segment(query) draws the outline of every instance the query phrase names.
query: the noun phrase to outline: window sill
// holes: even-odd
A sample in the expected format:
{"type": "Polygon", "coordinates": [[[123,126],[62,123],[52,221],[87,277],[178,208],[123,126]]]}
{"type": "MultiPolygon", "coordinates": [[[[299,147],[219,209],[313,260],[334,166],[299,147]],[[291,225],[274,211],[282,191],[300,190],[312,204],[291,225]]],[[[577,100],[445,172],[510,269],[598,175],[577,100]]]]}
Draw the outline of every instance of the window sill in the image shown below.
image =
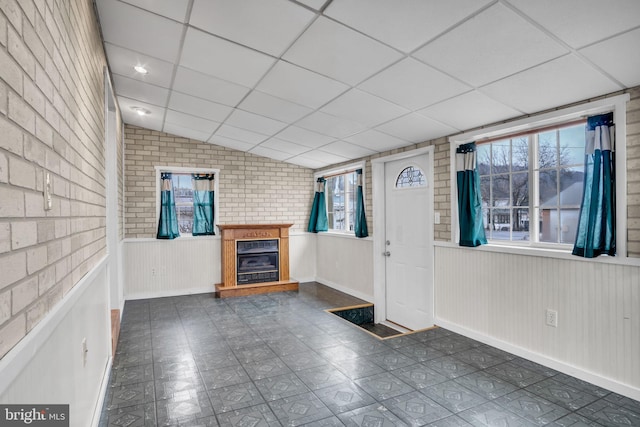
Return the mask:
{"type": "Polygon", "coordinates": [[[354,233],[349,233],[334,231],[329,231],[325,232],[314,233],[312,234],[316,234],[319,236],[326,236],[333,237],[350,239],[363,240],[372,240],[372,236],[361,238],[356,237],[354,233]]]}
{"type": "Polygon", "coordinates": [[[586,262],[612,264],[635,266],[640,266],[640,258],[634,258],[617,256],[613,257],[606,256],[602,256],[594,258],[585,258],[572,255],[570,250],[535,247],[529,247],[500,244],[488,244],[473,248],[461,246],[455,243],[442,241],[435,241],[434,246],[439,247],[463,249],[464,250],[474,250],[478,251],[531,256],[586,262]]]}

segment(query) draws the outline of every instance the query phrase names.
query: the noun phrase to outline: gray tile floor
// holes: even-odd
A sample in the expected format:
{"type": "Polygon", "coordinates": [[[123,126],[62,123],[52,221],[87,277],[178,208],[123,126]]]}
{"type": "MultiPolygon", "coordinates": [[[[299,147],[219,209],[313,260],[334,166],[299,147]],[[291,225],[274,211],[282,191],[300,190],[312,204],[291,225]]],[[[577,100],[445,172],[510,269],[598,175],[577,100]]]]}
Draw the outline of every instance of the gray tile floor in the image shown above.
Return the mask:
{"type": "Polygon", "coordinates": [[[393,338],[382,341],[322,310],[355,304],[361,301],[316,283],[300,285],[300,291],[216,300],[210,294],[132,301],[125,303],[120,337],[100,426],[316,426],[567,426],[640,426],[640,403],[441,328],[393,338]]]}

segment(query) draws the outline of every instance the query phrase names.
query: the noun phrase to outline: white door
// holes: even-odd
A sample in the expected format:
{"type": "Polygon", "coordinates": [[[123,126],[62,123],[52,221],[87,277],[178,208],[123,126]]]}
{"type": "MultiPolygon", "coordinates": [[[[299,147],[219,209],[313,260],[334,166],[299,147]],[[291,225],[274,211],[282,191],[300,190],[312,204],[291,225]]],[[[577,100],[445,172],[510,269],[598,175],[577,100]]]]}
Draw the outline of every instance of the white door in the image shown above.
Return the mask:
{"type": "Polygon", "coordinates": [[[433,227],[432,214],[433,194],[432,183],[426,179],[432,175],[429,170],[429,153],[424,153],[408,158],[385,162],[385,233],[386,307],[386,320],[412,330],[422,329],[433,326],[433,227]]]}

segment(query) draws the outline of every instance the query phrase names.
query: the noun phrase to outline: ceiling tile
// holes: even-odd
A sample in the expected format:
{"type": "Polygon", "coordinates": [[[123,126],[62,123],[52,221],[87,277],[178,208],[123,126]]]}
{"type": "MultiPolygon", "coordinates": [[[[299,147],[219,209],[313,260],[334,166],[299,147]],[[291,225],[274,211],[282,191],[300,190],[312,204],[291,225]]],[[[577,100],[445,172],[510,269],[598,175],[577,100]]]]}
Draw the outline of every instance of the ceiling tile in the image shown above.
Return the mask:
{"type": "Polygon", "coordinates": [[[379,152],[390,150],[408,145],[409,142],[375,130],[368,130],[361,133],[357,134],[345,139],[345,141],[379,152]]]}
{"type": "Polygon", "coordinates": [[[312,148],[316,148],[328,144],[336,139],[333,137],[321,134],[295,126],[291,126],[276,135],[278,138],[306,146],[312,148]]]}
{"type": "Polygon", "coordinates": [[[120,95],[155,105],[165,107],[169,93],[168,89],[115,74],[113,75],[114,85],[114,89],[118,95],[120,95]]]}
{"type": "Polygon", "coordinates": [[[172,110],[167,110],[165,121],[165,126],[168,123],[195,130],[209,134],[207,136],[212,134],[220,124],[220,123],[172,110]]]}
{"type": "Polygon", "coordinates": [[[404,0],[400,3],[386,0],[344,0],[332,2],[326,10],[325,14],[376,39],[392,46],[406,53],[410,52],[436,36],[463,19],[488,4],[492,0],[460,0],[452,1],[430,0],[404,0]]]}
{"type": "Polygon", "coordinates": [[[295,157],[305,159],[317,161],[326,165],[338,163],[350,160],[349,158],[345,157],[319,150],[313,150],[295,157]]]}
{"type": "Polygon", "coordinates": [[[286,100],[312,108],[318,108],[348,89],[347,85],[283,61],[279,61],[261,81],[256,88],[258,90],[286,100]]]}
{"type": "Polygon", "coordinates": [[[300,3],[308,6],[316,10],[320,10],[325,3],[329,0],[298,0],[298,3],[300,3]]]}
{"type": "MultiPolygon", "coordinates": [[[[158,122],[162,124],[166,109],[163,107],[143,102],[122,96],[118,95],[118,103],[123,116],[130,117],[134,113],[138,123],[141,120],[148,122],[158,122]],[[134,108],[140,108],[140,107],[149,111],[149,115],[140,116],[136,111],[135,113],[134,108]]],[[[127,120],[126,123],[130,123],[127,120]]]]}
{"type": "Polygon", "coordinates": [[[104,41],[153,57],[172,62],[177,59],[183,28],[179,23],[115,0],[102,0],[97,2],[104,41]]]}
{"type": "Polygon", "coordinates": [[[620,0],[604,3],[599,0],[565,0],[561,1],[553,0],[509,0],[509,2],[574,48],[579,48],[631,29],[638,27],[640,14],[640,2],[636,0],[620,0]]]}
{"type": "Polygon", "coordinates": [[[377,127],[376,129],[401,139],[415,143],[423,142],[440,137],[457,133],[456,129],[415,113],[412,113],[377,127]]]}
{"type": "Polygon", "coordinates": [[[340,118],[318,111],[302,119],[296,123],[297,126],[340,139],[350,136],[365,129],[365,128],[362,124],[345,119],[340,118]]]}
{"type": "Polygon", "coordinates": [[[186,22],[186,16],[189,3],[189,0],[122,0],[128,3],[139,7],[163,16],[180,22],[186,22]]]}
{"type": "Polygon", "coordinates": [[[248,143],[255,145],[266,140],[269,136],[257,133],[225,124],[224,124],[217,130],[215,135],[236,140],[248,143]]]}
{"type": "Polygon", "coordinates": [[[206,74],[249,87],[253,87],[272,65],[276,59],[264,54],[205,33],[190,27],[186,34],[181,57],[180,65],[206,74]]]}
{"type": "Polygon", "coordinates": [[[410,112],[408,110],[363,91],[356,89],[352,89],[334,100],[320,110],[334,116],[348,119],[371,127],[390,120],[410,112]]]}
{"type": "Polygon", "coordinates": [[[470,87],[412,58],[407,58],[383,71],[361,84],[359,88],[388,100],[411,110],[415,110],[427,106],[470,90],[470,87]]]}
{"type": "Polygon", "coordinates": [[[288,101],[257,91],[252,91],[241,103],[238,108],[277,120],[289,123],[296,121],[314,111],[307,107],[288,101]]]}
{"type": "Polygon", "coordinates": [[[344,157],[350,159],[354,159],[369,156],[376,153],[376,151],[343,141],[336,141],[323,147],[320,150],[344,157]]]}
{"type": "Polygon", "coordinates": [[[310,151],[309,147],[304,146],[276,138],[271,138],[266,141],[260,144],[260,147],[265,147],[271,149],[280,151],[289,154],[289,157],[301,154],[305,152],[310,151]]]}
{"type": "Polygon", "coordinates": [[[288,125],[288,124],[242,110],[235,109],[226,121],[229,125],[248,130],[266,135],[272,135],[278,132],[288,125]]]}
{"type": "Polygon", "coordinates": [[[283,161],[291,157],[291,154],[268,148],[262,144],[253,148],[248,152],[256,155],[269,158],[280,161],[283,161]]]}
{"type": "Polygon", "coordinates": [[[340,24],[320,16],[285,54],[283,58],[301,66],[346,83],[354,85],[401,58],[400,53],[340,24]]]}
{"type": "Polygon", "coordinates": [[[432,118],[459,130],[468,130],[479,126],[488,124],[522,115],[522,113],[496,101],[477,91],[473,91],[442,102],[418,111],[419,114],[432,118]]]}
{"type": "Polygon", "coordinates": [[[629,54],[638,50],[640,46],[640,29],[637,29],[588,47],[580,51],[585,57],[597,64],[606,72],[616,79],[621,82],[627,87],[632,87],[640,85],[640,54],[629,54]]]}
{"type": "Polygon", "coordinates": [[[278,57],[289,47],[315,17],[314,13],[305,8],[286,0],[271,0],[267,2],[263,0],[195,0],[191,15],[190,24],[211,33],[269,54],[278,57]]]}
{"type": "Polygon", "coordinates": [[[222,136],[216,134],[211,137],[207,142],[217,145],[237,150],[244,151],[248,151],[256,145],[255,143],[249,143],[222,136]]]}
{"type": "Polygon", "coordinates": [[[147,56],[141,54],[109,43],[105,43],[106,52],[109,59],[109,64],[110,70],[113,74],[117,74],[137,80],[166,88],[170,87],[174,65],[171,63],[147,56]],[[148,74],[140,74],[134,70],[134,66],[143,66],[148,70],[148,74]]]}
{"type": "Polygon", "coordinates": [[[573,55],[568,55],[550,62],[507,78],[482,88],[482,92],[499,101],[527,113],[532,113],[578,101],[584,100],[594,96],[610,93],[621,89],[618,85],[577,58],[573,55]]]}
{"type": "Polygon", "coordinates": [[[151,130],[162,131],[163,127],[163,122],[162,117],[158,118],[157,117],[141,116],[132,110],[122,109],[121,112],[123,121],[128,124],[141,127],[147,129],[151,130]]]}
{"type": "Polygon", "coordinates": [[[319,169],[330,165],[331,163],[317,159],[313,158],[306,157],[302,156],[296,156],[288,159],[287,162],[304,167],[312,169],[319,169]]]}
{"type": "Polygon", "coordinates": [[[417,51],[413,56],[432,66],[476,87],[483,85],[557,57],[569,51],[561,45],[514,12],[502,4],[498,3],[474,17],[417,51]]]}
{"type": "Polygon", "coordinates": [[[193,139],[204,142],[211,136],[211,132],[202,131],[187,127],[176,124],[166,122],[162,130],[167,133],[181,137],[193,139]]]}
{"type": "Polygon", "coordinates": [[[224,121],[232,111],[232,107],[227,106],[177,92],[173,91],[170,97],[168,108],[202,118],[218,122],[224,121]]]}
{"type": "Polygon", "coordinates": [[[234,83],[229,82],[188,69],[182,67],[178,67],[174,82],[173,89],[180,92],[230,106],[236,106],[251,89],[234,83]]]}

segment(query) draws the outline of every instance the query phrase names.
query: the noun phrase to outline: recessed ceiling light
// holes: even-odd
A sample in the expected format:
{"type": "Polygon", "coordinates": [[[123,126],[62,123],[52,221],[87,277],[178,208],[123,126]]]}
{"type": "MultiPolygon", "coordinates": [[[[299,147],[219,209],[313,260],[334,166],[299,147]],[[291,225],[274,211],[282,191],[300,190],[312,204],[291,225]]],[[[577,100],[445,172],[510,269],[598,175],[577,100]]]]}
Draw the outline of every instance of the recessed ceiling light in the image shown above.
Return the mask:
{"type": "Polygon", "coordinates": [[[134,67],[135,71],[141,74],[147,74],[148,72],[148,71],[144,66],[138,65],[134,67]]]}
{"type": "Polygon", "coordinates": [[[146,109],[141,107],[134,106],[130,108],[133,110],[140,116],[148,115],[151,113],[150,111],[146,109]]]}

